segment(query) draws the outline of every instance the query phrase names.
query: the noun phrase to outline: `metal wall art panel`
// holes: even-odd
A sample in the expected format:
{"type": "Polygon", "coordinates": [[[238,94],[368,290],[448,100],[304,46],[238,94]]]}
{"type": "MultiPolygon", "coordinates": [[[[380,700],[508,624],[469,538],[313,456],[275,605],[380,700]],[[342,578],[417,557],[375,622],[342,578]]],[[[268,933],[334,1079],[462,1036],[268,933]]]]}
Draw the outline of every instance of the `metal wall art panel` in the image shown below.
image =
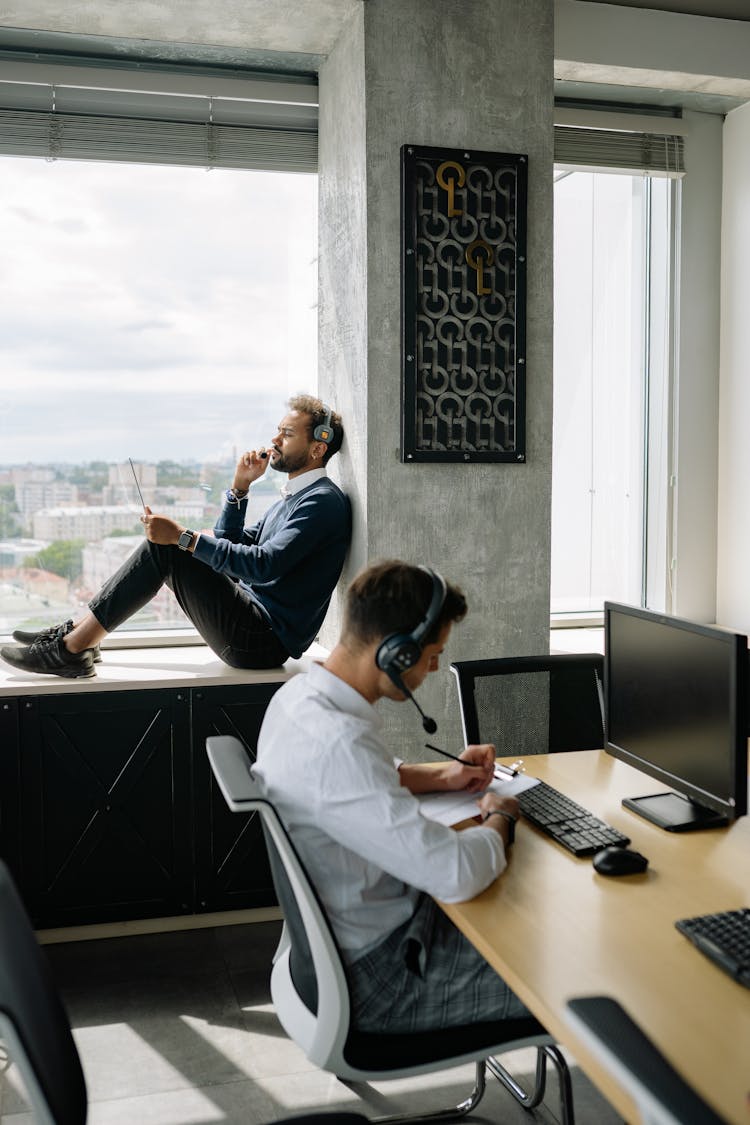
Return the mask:
{"type": "Polygon", "coordinates": [[[525,333],[527,156],[404,145],[401,151],[402,229],[402,411],[401,460],[407,462],[525,462],[525,333]]]}

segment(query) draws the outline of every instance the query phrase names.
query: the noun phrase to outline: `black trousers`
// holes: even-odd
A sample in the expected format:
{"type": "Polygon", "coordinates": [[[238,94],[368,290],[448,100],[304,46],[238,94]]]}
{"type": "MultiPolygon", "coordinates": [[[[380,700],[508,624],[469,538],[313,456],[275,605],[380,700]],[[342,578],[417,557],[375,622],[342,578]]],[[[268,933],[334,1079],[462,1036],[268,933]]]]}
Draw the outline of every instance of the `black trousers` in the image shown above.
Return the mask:
{"type": "Polygon", "coordinates": [[[149,602],[164,584],[172,590],[180,606],[207,644],[230,667],[263,669],[280,666],[289,656],[256,604],[239,584],[225,575],[219,574],[187,552],[173,546],[163,546],[144,540],[88,605],[103,628],[111,632],[149,602]]]}

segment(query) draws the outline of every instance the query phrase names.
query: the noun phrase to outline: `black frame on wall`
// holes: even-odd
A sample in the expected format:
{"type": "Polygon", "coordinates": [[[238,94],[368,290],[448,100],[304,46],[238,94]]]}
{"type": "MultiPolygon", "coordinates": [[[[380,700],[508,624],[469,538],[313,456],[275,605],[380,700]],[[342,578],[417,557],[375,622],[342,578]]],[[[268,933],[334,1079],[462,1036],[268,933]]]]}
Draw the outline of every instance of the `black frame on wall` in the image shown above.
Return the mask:
{"type": "Polygon", "coordinates": [[[403,145],[401,151],[401,303],[402,307],[401,456],[402,462],[525,462],[526,320],[526,243],[527,155],[403,145]]]}

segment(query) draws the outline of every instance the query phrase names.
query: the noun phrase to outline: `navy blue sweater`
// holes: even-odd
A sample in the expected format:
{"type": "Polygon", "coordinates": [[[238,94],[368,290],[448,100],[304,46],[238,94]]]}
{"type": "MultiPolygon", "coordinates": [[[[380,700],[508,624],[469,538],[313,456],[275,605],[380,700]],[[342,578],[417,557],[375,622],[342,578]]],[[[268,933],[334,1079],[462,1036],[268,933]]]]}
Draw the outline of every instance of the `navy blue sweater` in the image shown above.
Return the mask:
{"type": "Polygon", "coordinates": [[[216,571],[238,579],[264,613],[278,638],[293,657],[299,657],[313,641],[324,619],[333,590],[341,573],[351,537],[351,511],[348,497],[329,479],[324,476],[288,499],[280,499],[252,528],[244,529],[247,499],[236,505],[225,501],[213,537],[201,534],[193,555],[216,571]]]}

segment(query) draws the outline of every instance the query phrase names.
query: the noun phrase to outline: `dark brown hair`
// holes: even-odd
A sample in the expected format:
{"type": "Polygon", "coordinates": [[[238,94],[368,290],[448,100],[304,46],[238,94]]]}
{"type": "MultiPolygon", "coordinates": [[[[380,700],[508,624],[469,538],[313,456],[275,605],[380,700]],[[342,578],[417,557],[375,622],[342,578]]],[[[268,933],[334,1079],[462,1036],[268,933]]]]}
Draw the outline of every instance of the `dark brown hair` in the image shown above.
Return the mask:
{"type": "MultiPolygon", "coordinates": [[[[398,560],[385,560],[369,566],[354,578],[346,593],[343,632],[343,637],[362,645],[395,633],[410,633],[425,616],[432,599],[433,584],[430,574],[420,567],[398,560]]],[[[462,590],[450,583],[446,583],[447,593],[437,620],[424,639],[425,644],[434,643],[446,625],[462,620],[468,609],[462,590]]]]}

